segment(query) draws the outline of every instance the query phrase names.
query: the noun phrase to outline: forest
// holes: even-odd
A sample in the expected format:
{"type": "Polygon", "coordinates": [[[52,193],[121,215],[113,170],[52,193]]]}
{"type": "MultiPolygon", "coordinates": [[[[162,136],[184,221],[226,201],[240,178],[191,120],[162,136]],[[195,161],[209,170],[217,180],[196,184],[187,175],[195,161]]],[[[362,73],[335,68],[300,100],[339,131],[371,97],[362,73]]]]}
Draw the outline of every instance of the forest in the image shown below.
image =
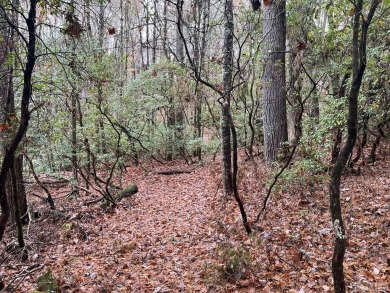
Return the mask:
{"type": "Polygon", "coordinates": [[[390,0],[39,0],[0,0],[0,292],[336,292],[389,292],[390,284],[390,141],[390,0]]]}

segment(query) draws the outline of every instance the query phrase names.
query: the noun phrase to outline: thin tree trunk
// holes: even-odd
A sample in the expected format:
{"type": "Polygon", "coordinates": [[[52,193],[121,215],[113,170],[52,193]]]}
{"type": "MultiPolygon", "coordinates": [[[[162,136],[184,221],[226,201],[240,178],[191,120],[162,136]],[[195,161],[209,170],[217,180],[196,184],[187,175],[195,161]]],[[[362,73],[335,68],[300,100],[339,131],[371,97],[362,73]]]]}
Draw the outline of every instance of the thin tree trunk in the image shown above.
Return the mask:
{"type": "MultiPolygon", "coordinates": [[[[335,163],[339,154],[342,138],[342,132],[340,127],[337,127],[337,128],[333,130],[333,142],[331,158],[331,164],[335,163]]],[[[339,81],[339,76],[333,77],[333,81],[332,83],[334,88],[338,88],[338,92],[336,96],[336,98],[340,99],[344,97],[346,95],[347,81],[350,77],[350,73],[346,73],[343,77],[343,78],[340,85],[338,85],[339,81]]]]}
{"type": "Polygon", "coordinates": [[[330,206],[331,218],[334,231],[336,237],[335,242],[332,260],[332,270],[334,285],[334,289],[336,293],[342,293],[346,292],[343,264],[346,247],[346,237],[342,214],[340,199],[340,192],[341,174],[354,147],[357,135],[358,107],[358,98],[366,65],[366,53],[367,33],[368,29],[377,7],[381,1],[379,0],[372,0],[370,9],[367,17],[361,20],[363,7],[363,0],[358,0],[355,7],[355,12],[353,26],[352,82],[351,89],[348,96],[349,104],[349,109],[347,125],[347,131],[348,133],[347,140],[340,153],[332,170],[329,188],[330,200],[330,206]]]}
{"type": "Polygon", "coordinates": [[[303,50],[301,51],[297,51],[290,55],[289,62],[290,79],[289,90],[289,102],[288,121],[289,119],[288,128],[288,138],[290,142],[295,141],[296,137],[296,127],[300,121],[300,113],[302,101],[301,92],[302,84],[301,71],[301,67],[303,59],[303,50]]]}
{"type": "MultiPolygon", "coordinates": [[[[177,142],[178,152],[183,156],[185,156],[185,151],[183,139],[184,121],[184,105],[182,97],[179,96],[175,98],[177,98],[177,102],[175,106],[175,133],[174,133],[176,144],[177,142]]],[[[177,27],[176,36],[176,55],[177,61],[181,64],[185,63],[184,62],[184,47],[183,42],[180,36],[179,30],[177,27]]],[[[178,17],[180,17],[179,14],[178,17]]]]}
{"type": "MultiPolygon", "coordinates": [[[[100,3],[99,18],[99,39],[100,51],[98,54],[98,62],[102,62],[102,58],[104,53],[103,47],[104,49],[104,20],[105,16],[104,5],[100,3]]],[[[98,121],[99,144],[101,152],[104,154],[108,153],[107,152],[106,141],[104,125],[104,120],[103,115],[99,114],[98,121]]],[[[103,102],[104,98],[103,87],[103,81],[99,78],[97,86],[98,94],[98,107],[102,107],[103,102]]]]}
{"type": "Polygon", "coordinates": [[[149,7],[147,2],[144,6],[146,14],[146,39],[145,43],[146,49],[146,68],[149,68],[150,64],[150,38],[149,33],[150,35],[149,28],[149,21],[150,17],[149,12],[149,7]]]}
{"type": "Polygon", "coordinates": [[[164,55],[166,59],[169,59],[168,46],[167,37],[168,33],[167,22],[168,2],[169,1],[164,1],[163,14],[163,47],[164,55]]]}
{"type": "MultiPolygon", "coordinates": [[[[71,129],[70,137],[71,149],[71,158],[74,186],[78,186],[78,167],[77,144],[77,105],[78,95],[75,83],[69,80],[69,82],[72,88],[70,99],[71,129]]],[[[78,77],[76,57],[76,43],[74,39],[71,39],[72,45],[72,53],[71,68],[74,75],[78,77]]],[[[76,187],[73,187],[72,193],[76,195],[79,193],[76,187]]]]}
{"type": "Polygon", "coordinates": [[[174,98],[172,97],[167,97],[169,104],[167,112],[166,110],[167,120],[167,129],[168,133],[167,144],[167,150],[166,159],[167,161],[171,161],[173,160],[174,148],[174,140],[173,140],[175,124],[175,111],[174,98]]]}
{"type": "MultiPolygon", "coordinates": [[[[193,20],[195,28],[194,35],[194,65],[199,72],[202,66],[200,43],[200,33],[201,33],[200,29],[202,9],[203,4],[201,0],[196,0],[194,4],[192,13],[193,17],[193,20]]],[[[196,89],[195,87],[196,97],[194,103],[194,119],[195,137],[200,138],[202,137],[202,100],[203,96],[202,89],[197,83],[196,89]]],[[[200,161],[202,157],[202,152],[201,147],[197,147],[197,148],[194,152],[194,156],[197,156],[200,161]]],[[[180,37],[180,33],[178,29],[178,34],[180,37]]],[[[179,15],[178,13],[178,17],[182,17],[179,15]]]]}
{"type": "Polygon", "coordinates": [[[75,183],[75,185],[78,185],[78,169],[77,142],[77,105],[76,101],[77,97],[77,93],[73,92],[71,96],[71,139],[72,155],[73,175],[73,179],[75,183]]]}
{"type": "MultiPolygon", "coordinates": [[[[243,225],[248,235],[252,232],[250,224],[248,221],[244,205],[239,195],[238,187],[237,183],[238,161],[238,152],[237,139],[237,135],[233,119],[232,118],[230,111],[228,113],[228,118],[230,122],[231,130],[232,134],[233,150],[233,162],[232,183],[233,195],[239,207],[243,223],[243,225]]],[[[221,106],[223,107],[227,105],[226,103],[221,106]]]]}
{"type": "Polygon", "coordinates": [[[222,151],[222,173],[224,194],[228,195],[232,194],[233,190],[232,165],[231,148],[231,127],[229,117],[232,86],[233,54],[233,35],[234,31],[233,12],[233,4],[232,0],[225,0],[225,17],[224,40],[224,58],[223,73],[224,95],[224,101],[222,104],[221,127],[222,151]]]}
{"type": "Polygon", "coordinates": [[[13,186],[9,189],[9,202],[14,204],[10,206],[10,217],[11,221],[15,221],[16,225],[19,217],[22,224],[27,224],[29,220],[27,213],[27,200],[26,191],[25,187],[23,183],[23,167],[24,155],[18,155],[14,160],[13,165],[13,169],[14,175],[11,176],[9,175],[7,180],[10,180],[9,187],[13,186]],[[14,199],[17,199],[16,205],[14,202],[14,199]],[[15,184],[17,188],[13,188],[15,184]]]}
{"type": "Polygon", "coordinates": [[[154,1],[154,11],[153,20],[152,41],[152,63],[155,64],[157,60],[157,26],[158,16],[157,7],[157,3],[158,2],[154,1]]]}
{"type": "Polygon", "coordinates": [[[19,194],[18,188],[17,175],[15,167],[15,162],[12,162],[10,167],[12,184],[12,191],[13,197],[12,202],[14,213],[14,218],[16,223],[17,231],[17,237],[20,249],[25,247],[25,243],[23,233],[23,229],[22,224],[21,217],[18,194],[19,194]]]}

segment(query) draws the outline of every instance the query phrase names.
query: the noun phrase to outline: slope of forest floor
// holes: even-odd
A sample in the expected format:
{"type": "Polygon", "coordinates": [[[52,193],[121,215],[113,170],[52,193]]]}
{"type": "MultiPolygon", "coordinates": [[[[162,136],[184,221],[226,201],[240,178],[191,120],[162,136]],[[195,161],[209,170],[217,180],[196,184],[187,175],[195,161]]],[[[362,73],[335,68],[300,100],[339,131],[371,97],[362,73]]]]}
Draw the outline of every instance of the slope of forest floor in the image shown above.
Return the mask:
{"type": "MultiPolygon", "coordinates": [[[[19,254],[12,254],[5,251],[15,239],[8,227],[7,236],[1,245],[1,273],[6,289],[2,292],[31,292],[35,289],[48,290],[48,286],[57,287],[59,292],[326,292],[332,292],[332,283],[330,263],[333,245],[333,237],[328,209],[327,179],[313,187],[304,180],[301,184],[277,188],[271,197],[265,217],[256,226],[256,231],[248,239],[241,223],[241,218],[235,201],[223,199],[220,183],[220,167],[215,161],[198,165],[171,164],[128,168],[122,179],[124,183],[136,182],[140,191],[129,199],[122,200],[117,208],[104,211],[97,205],[84,205],[90,198],[84,196],[71,200],[67,196],[69,190],[51,188],[59,213],[48,213],[48,207],[33,197],[34,209],[43,214],[25,229],[29,257],[28,261],[21,261],[19,254]],[[192,170],[190,173],[168,175],[158,174],[154,171],[172,169],[192,170]]],[[[361,166],[361,176],[344,176],[342,187],[342,202],[348,234],[348,243],[345,265],[345,273],[349,292],[388,292],[390,276],[389,234],[390,226],[389,212],[390,200],[390,151],[382,148],[381,159],[375,164],[361,166]]],[[[250,220],[254,220],[262,203],[270,177],[264,163],[258,159],[254,162],[242,162],[239,174],[240,193],[243,198],[250,220]]]]}

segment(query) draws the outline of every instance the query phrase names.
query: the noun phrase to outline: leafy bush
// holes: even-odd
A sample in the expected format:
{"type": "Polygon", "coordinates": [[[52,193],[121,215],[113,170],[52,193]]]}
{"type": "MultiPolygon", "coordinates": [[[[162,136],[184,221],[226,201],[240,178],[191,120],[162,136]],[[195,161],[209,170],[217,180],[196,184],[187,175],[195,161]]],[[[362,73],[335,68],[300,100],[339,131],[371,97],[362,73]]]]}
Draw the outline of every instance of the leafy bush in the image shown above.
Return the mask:
{"type": "Polygon", "coordinates": [[[208,268],[208,275],[207,279],[209,283],[220,284],[227,282],[233,283],[237,283],[239,280],[247,278],[251,270],[252,259],[250,253],[243,247],[237,247],[229,244],[224,246],[219,247],[216,252],[216,256],[219,261],[219,265],[214,265],[208,268]]]}
{"type": "Polygon", "coordinates": [[[328,180],[327,167],[323,163],[312,158],[304,158],[297,161],[287,170],[282,174],[280,184],[282,190],[287,190],[293,188],[301,190],[308,190],[311,192],[320,184],[328,180]]]}
{"type": "Polygon", "coordinates": [[[45,292],[46,293],[54,293],[59,292],[59,290],[57,282],[54,278],[50,269],[48,269],[45,273],[38,277],[36,281],[37,285],[36,290],[33,291],[33,293],[45,292]]]}

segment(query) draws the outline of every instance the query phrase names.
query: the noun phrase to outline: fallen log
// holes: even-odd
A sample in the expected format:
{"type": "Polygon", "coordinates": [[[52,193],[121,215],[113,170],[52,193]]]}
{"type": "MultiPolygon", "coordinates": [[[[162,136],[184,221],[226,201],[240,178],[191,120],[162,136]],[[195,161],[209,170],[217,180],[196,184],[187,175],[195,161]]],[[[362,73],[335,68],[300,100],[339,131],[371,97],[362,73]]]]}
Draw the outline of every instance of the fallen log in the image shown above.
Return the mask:
{"type": "Polygon", "coordinates": [[[177,169],[173,170],[157,171],[153,172],[156,174],[163,175],[168,175],[181,174],[185,173],[189,174],[193,172],[193,170],[180,170],[177,169]]]}
{"type": "Polygon", "coordinates": [[[118,202],[124,198],[127,198],[134,194],[138,192],[138,188],[136,184],[132,184],[126,187],[122,190],[117,193],[114,197],[115,202],[118,202]]]}
{"type": "Polygon", "coordinates": [[[136,184],[132,184],[126,187],[115,195],[113,197],[114,202],[111,202],[107,200],[104,201],[100,206],[103,210],[107,210],[108,208],[113,207],[120,201],[125,198],[129,198],[130,197],[134,194],[138,192],[138,188],[136,184]]]}
{"type": "Polygon", "coordinates": [[[138,192],[138,186],[134,183],[129,185],[123,189],[113,196],[112,197],[114,204],[109,202],[106,197],[103,196],[99,198],[86,202],[85,205],[88,205],[97,203],[101,201],[105,201],[100,205],[103,209],[107,208],[109,206],[114,205],[118,202],[125,198],[127,198],[138,192]]]}

